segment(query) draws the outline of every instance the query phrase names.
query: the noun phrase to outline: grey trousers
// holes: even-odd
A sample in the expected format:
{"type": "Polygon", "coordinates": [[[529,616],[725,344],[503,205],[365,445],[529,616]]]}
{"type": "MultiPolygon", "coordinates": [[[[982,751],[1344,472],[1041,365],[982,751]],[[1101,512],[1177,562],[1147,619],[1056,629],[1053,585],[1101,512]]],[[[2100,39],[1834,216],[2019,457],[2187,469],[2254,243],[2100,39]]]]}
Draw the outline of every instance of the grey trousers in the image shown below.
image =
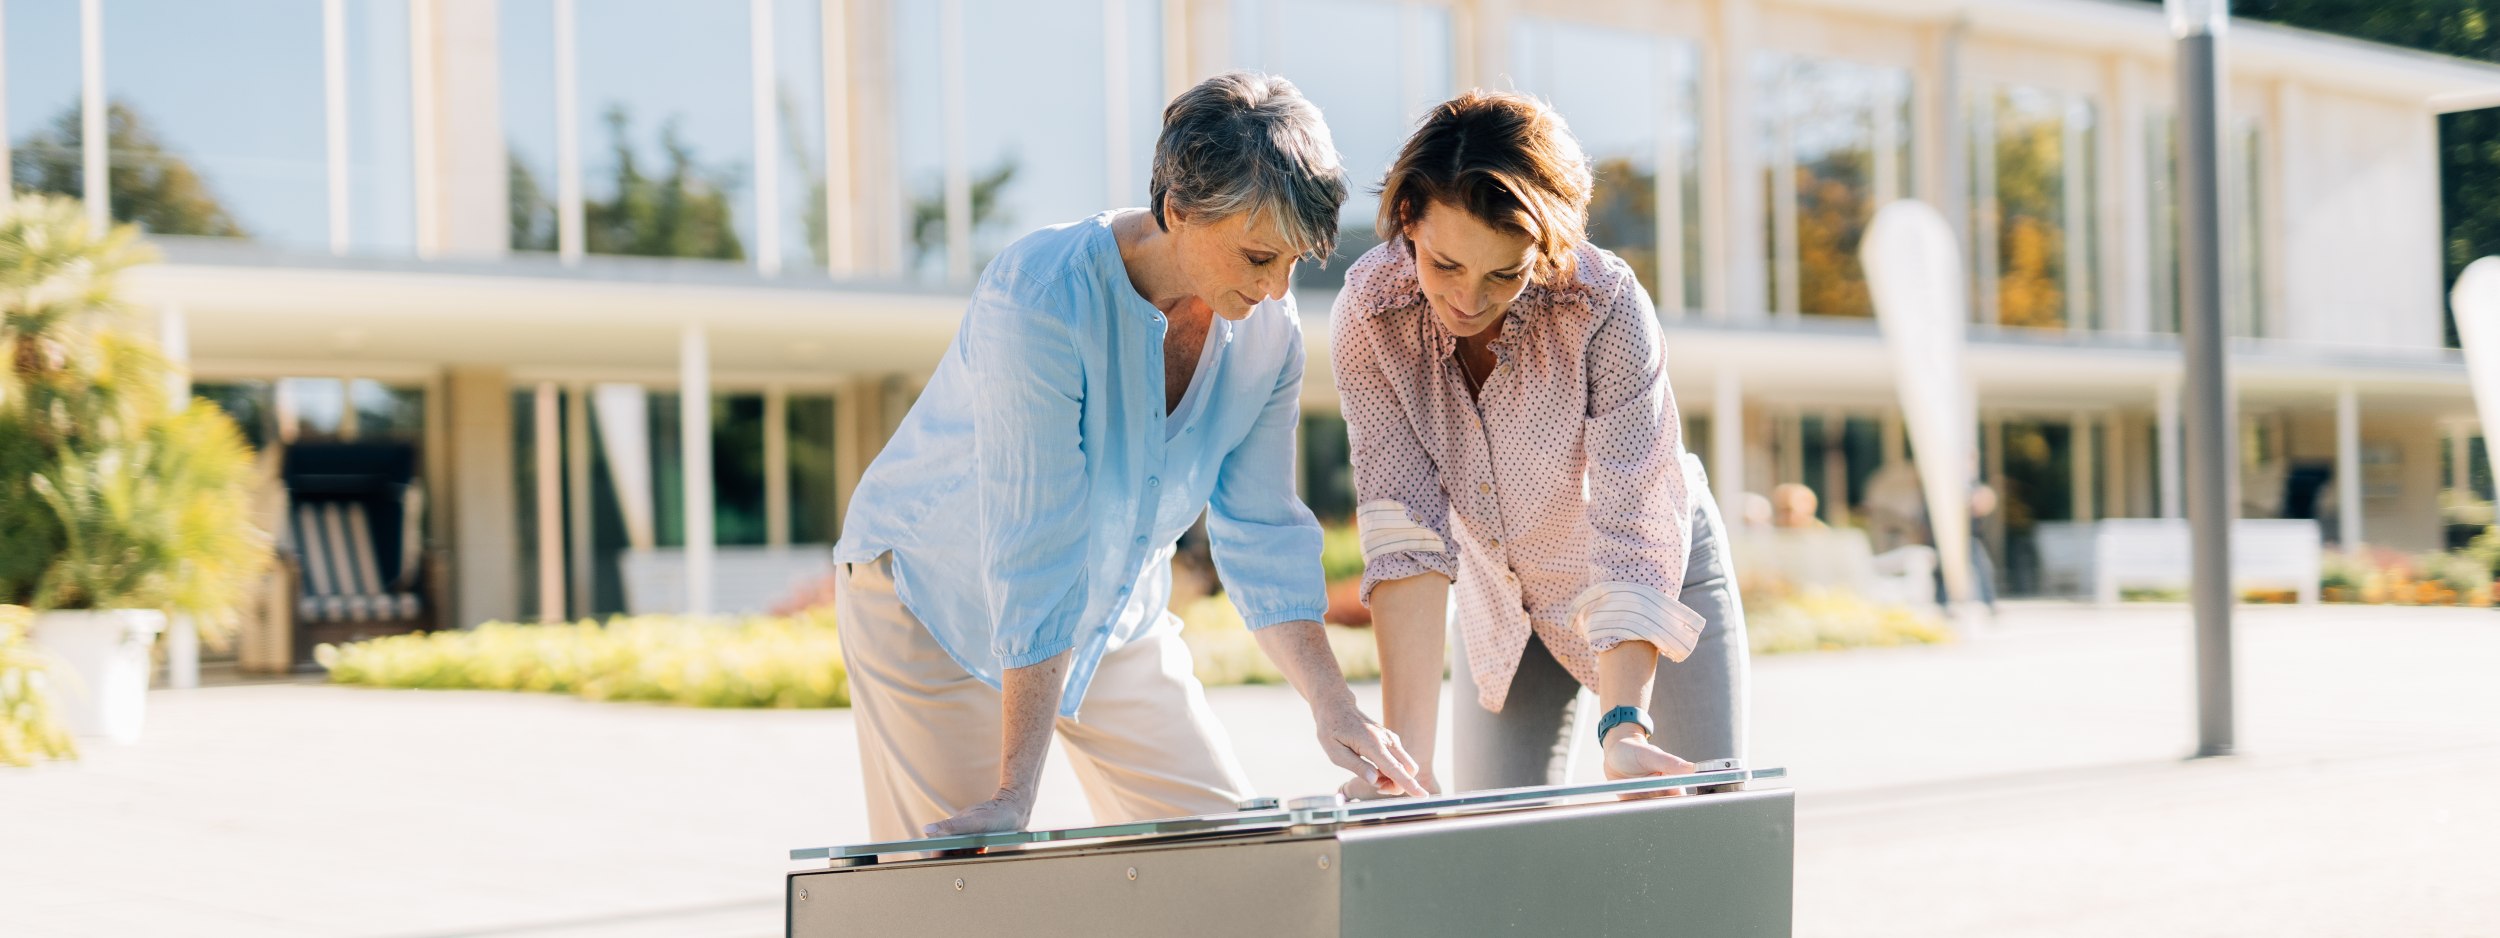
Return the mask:
{"type": "MultiPolygon", "coordinates": [[[[1708,620],[1694,652],[1682,663],[1660,659],[1648,710],[1657,726],[1651,740],[1663,750],[1693,762],[1746,756],[1749,657],[1742,605],[1725,547],[1727,539],[1719,511],[1697,466],[1688,466],[1692,506],[1689,557],[1680,600],[1708,620]]],[[[1454,640],[1454,790],[1465,791],[1566,783],[1573,747],[1594,745],[1595,714],[1583,730],[1576,718],[1583,695],[1578,681],[1532,635],[1500,712],[1483,709],[1463,641],[1454,640]]]]}

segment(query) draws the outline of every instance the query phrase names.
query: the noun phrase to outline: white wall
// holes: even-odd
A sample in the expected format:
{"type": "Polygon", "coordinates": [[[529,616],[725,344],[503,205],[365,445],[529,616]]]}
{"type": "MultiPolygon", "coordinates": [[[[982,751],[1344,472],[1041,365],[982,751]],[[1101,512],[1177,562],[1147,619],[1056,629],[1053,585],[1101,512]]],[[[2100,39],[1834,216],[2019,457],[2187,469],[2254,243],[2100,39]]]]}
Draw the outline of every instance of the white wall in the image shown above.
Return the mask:
{"type": "Polygon", "coordinates": [[[2287,339],[2350,346],[2439,348],[2443,341],[2439,188],[2437,174],[2435,118],[2421,106],[2297,87],[2279,98],[2277,134],[2281,184],[2271,187],[2280,201],[2280,279],[2287,339]]]}

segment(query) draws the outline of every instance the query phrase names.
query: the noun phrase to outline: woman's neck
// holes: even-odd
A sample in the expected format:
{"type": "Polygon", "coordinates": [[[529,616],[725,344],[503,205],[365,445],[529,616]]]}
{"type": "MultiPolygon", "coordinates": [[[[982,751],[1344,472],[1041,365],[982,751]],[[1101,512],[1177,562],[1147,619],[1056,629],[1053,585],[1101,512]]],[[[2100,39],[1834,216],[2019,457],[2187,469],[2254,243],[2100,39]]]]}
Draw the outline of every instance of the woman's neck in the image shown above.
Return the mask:
{"type": "Polygon", "coordinates": [[[1150,210],[1124,214],[1114,221],[1114,233],[1130,282],[1137,293],[1169,317],[1184,314],[1190,307],[1202,305],[1191,303],[1194,296],[1180,271],[1172,235],[1157,224],[1150,210]]]}

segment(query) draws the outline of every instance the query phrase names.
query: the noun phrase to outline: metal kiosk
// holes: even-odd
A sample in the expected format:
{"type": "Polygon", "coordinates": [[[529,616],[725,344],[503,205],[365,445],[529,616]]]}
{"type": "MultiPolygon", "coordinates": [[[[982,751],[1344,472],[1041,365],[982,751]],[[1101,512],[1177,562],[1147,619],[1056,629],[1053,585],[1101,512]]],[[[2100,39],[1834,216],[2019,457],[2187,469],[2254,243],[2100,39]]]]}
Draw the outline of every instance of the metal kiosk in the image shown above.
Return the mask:
{"type": "Polygon", "coordinates": [[[1795,792],[1748,784],[1785,777],[1784,769],[1707,764],[1694,774],[1583,785],[1535,787],[1347,804],[1335,796],[1250,802],[1234,813],[1103,826],[793,850],[793,860],[827,860],[830,867],[792,872],[785,881],[786,933],[791,938],[924,935],[1143,936],[1334,936],[1607,935],[1784,936],[1791,932],[1795,792]]]}

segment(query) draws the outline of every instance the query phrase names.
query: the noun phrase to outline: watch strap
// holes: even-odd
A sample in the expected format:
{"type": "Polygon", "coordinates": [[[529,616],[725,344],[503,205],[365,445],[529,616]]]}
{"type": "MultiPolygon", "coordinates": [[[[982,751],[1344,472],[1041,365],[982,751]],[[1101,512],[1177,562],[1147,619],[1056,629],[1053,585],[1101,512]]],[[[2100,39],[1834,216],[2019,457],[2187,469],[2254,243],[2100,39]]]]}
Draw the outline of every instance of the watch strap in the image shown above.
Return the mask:
{"type": "Polygon", "coordinates": [[[1608,735],[1614,727],[1629,723],[1638,724],[1645,734],[1654,734],[1654,724],[1650,716],[1640,707],[1628,705],[1614,707],[1606,712],[1599,724],[1597,731],[1598,742],[1602,750],[1608,735]]]}

